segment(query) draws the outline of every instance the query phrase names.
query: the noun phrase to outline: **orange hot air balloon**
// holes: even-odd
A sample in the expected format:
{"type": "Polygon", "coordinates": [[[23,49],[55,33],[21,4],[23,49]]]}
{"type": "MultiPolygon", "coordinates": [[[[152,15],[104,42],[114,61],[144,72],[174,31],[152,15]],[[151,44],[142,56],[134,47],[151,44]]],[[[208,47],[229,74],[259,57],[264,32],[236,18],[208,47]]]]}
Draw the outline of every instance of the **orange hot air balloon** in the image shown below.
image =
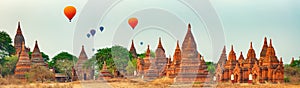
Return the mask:
{"type": "Polygon", "coordinates": [[[76,8],[73,6],[68,6],[64,8],[64,12],[65,16],[69,19],[70,23],[72,19],[75,15],[76,13],[76,8]]]}
{"type": "Polygon", "coordinates": [[[134,18],[130,18],[128,21],[128,23],[132,28],[133,29],[137,26],[138,22],[138,19],[133,17],[134,18]]]}

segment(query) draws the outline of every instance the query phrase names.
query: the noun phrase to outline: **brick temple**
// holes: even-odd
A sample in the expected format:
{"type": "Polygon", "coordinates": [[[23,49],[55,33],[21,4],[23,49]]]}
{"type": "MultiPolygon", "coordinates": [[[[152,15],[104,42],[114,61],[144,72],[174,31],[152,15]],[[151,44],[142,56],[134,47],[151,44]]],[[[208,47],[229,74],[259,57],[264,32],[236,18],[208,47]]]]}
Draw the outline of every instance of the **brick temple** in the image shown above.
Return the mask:
{"type": "Polygon", "coordinates": [[[88,61],[88,58],[84,48],[84,47],[83,45],[79,56],[78,59],[77,63],[75,64],[75,68],[77,77],[75,77],[76,79],[83,80],[89,80],[93,79],[93,72],[92,68],[88,67],[84,67],[85,62],[88,61]]]}
{"type": "Polygon", "coordinates": [[[21,45],[22,47],[21,51],[19,55],[18,61],[16,65],[16,67],[14,71],[14,73],[15,77],[23,81],[26,81],[26,75],[25,77],[26,72],[29,72],[31,68],[31,63],[28,53],[25,48],[24,41],[21,45]]]}
{"type": "MultiPolygon", "coordinates": [[[[16,52],[15,53],[15,54],[18,58],[22,50],[22,45],[23,41],[25,46],[26,41],[25,43],[25,39],[22,33],[20,22],[18,22],[18,25],[16,34],[14,40],[14,47],[16,52]]],[[[30,52],[30,48],[25,47],[25,51],[28,52],[30,52]]]]}
{"type": "Polygon", "coordinates": [[[275,50],[272,44],[271,38],[268,46],[267,39],[265,37],[263,46],[260,54],[260,58],[258,59],[256,58],[256,54],[254,48],[253,50],[252,41],[250,44],[250,48],[248,51],[246,59],[245,60],[241,51],[238,61],[233,46],[231,46],[231,50],[230,50],[228,58],[227,59],[226,52],[225,46],[224,48],[220,58],[217,64],[216,72],[215,76],[217,82],[227,82],[231,80],[234,83],[258,82],[262,83],[266,81],[275,83],[278,82],[283,82],[284,76],[284,68],[282,58],[278,59],[276,55],[275,50]]]}
{"type": "Polygon", "coordinates": [[[30,58],[28,52],[30,52],[30,48],[27,48],[25,45],[25,39],[22,33],[20,22],[18,22],[18,25],[16,33],[14,40],[14,47],[16,51],[15,54],[18,58],[18,61],[16,65],[15,74],[14,72],[15,77],[22,80],[22,81],[26,81],[25,74],[25,73],[30,71],[32,65],[45,66],[43,67],[48,68],[48,65],[44,60],[40,51],[37,41],[35,41],[35,45],[31,55],[31,57],[30,58]]]}
{"type": "Polygon", "coordinates": [[[31,55],[31,60],[32,64],[35,64],[39,66],[45,66],[43,67],[48,68],[48,64],[45,62],[44,61],[43,56],[42,58],[42,53],[40,51],[37,40],[35,43],[34,49],[31,55]]]}
{"type": "Polygon", "coordinates": [[[137,71],[139,76],[144,76],[146,80],[147,79],[151,79],[160,78],[166,76],[175,80],[175,82],[181,83],[192,82],[206,82],[210,80],[210,76],[208,73],[206,64],[204,59],[197,50],[197,45],[194,39],[193,35],[191,31],[191,26],[189,23],[187,32],[181,48],[180,50],[179,41],[177,41],[177,45],[173,57],[173,61],[171,57],[172,56],[166,57],[161,38],[159,38],[157,49],[156,49],[154,58],[150,56],[150,53],[149,44],[146,52],[146,56],[144,59],[140,58],[138,59],[137,64],[137,71]]]}

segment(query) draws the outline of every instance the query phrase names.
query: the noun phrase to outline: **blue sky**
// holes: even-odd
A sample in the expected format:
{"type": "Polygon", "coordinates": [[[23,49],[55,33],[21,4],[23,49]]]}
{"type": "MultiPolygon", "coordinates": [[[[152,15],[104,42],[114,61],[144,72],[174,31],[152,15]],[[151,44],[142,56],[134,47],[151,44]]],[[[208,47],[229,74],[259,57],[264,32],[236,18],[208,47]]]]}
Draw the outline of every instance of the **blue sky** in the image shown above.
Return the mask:
{"type": "MultiPolygon", "coordinates": [[[[156,49],[158,37],[163,37],[163,43],[166,49],[167,56],[171,55],[174,51],[176,40],[182,41],[186,31],[186,23],[192,23],[192,29],[198,45],[198,51],[206,57],[207,61],[212,61],[211,46],[209,35],[200,21],[192,19],[196,15],[192,13],[187,9],[180,9],[185,7],[174,0],[167,0],[164,2],[175,1],[170,3],[165,4],[157,0],[152,0],[153,6],[159,7],[159,9],[143,10],[138,10],[134,6],[147,7],[146,5],[152,6],[140,0],[123,0],[114,7],[107,11],[108,17],[99,17],[93,18],[93,14],[87,18],[91,20],[99,21],[99,23],[84,23],[76,22],[83,16],[85,11],[89,11],[94,9],[86,10],[87,0],[50,0],[46,1],[36,0],[2,0],[0,4],[0,30],[7,31],[13,39],[16,32],[17,22],[21,20],[21,26],[26,42],[26,46],[33,48],[35,39],[39,41],[39,45],[41,50],[52,57],[62,51],[66,51],[78,56],[81,44],[82,45],[90,46],[94,48],[99,48],[108,47],[115,43],[128,47],[131,39],[135,39],[135,41],[138,52],[144,52],[148,43],[153,51],[156,49]],[[127,22],[126,17],[133,17],[131,16],[141,17],[139,19],[140,23],[135,31],[139,31],[138,34],[131,35],[129,41],[114,42],[118,38],[128,36],[125,32],[130,32],[132,31],[126,22],[127,22]],[[69,23],[63,13],[63,8],[68,5],[76,6],[78,11],[72,23],[69,23]],[[104,32],[97,31],[96,37],[86,38],[85,35],[91,29],[96,29],[102,24],[106,28],[104,32]],[[81,25],[88,26],[88,29],[79,30],[81,25]],[[171,30],[178,31],[177,34],[169,34],[171,30]],[[163,11],[162,9],[171,10],[171,14],[163,11]],[[172,25],[170,26],[166,26],[155,24],[156,23],[167,23],[163,25],[172,25]],[[153,18],[150,16],[157,16],[165,17],[163,18],[153,18]],[[138,11],[125,11],[128,9],[137,10],[138,11]],[[144,42],[144,45],[139,45],[140,42],[144,42]],[[118,21],[118,24],[111,24],[118,21]],[[160,12],[155,14],[156,11],[160,12]],[[146,24],[151,24],[150,26],[146,24]]],[[[249,47],[250,41],[252,41],[256,52],[258,58],[261,49],[264,37],[271,38],[273,39],[273,43],[278,57],[283,57],[284,63],[289,63],[292,57],[298,58],[300,55],[299,39],[300,27],[300,0],[211,0],[212,5],[220,18],[225,36],[225,44],[229,50],[229,46],[233,44],[238,57],[241,50],[245,57],[249,47]]],[[[114,3],[100,3],[105,0],[100,0],[99,7],[95,7],[95,13],[104,6],[101,4],[116,4],[114,3]]],[[[94,52],[88,46],[87,53],[91,56],[94,52]]]]}

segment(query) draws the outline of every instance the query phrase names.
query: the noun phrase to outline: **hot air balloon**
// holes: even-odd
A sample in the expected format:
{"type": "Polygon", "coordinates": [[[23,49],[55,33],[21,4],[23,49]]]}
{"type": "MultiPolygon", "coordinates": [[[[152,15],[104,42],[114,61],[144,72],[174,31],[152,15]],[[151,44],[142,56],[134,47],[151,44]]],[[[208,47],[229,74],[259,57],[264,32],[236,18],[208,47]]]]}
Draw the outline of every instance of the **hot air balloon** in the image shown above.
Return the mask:
{"type": "Polygon", "coordinates": [[[143,45],[143,42],[140,42],[140,45],[143,45]]]}
{"type": "Polygon", "coordinates": [[[104,29],[104,27],[102,25],[100,28],[101,33],[104,29]]]}
{"type": "Polygon", "coordinates": [[[131,17],[128,21],[128,23],[132,28],[133,29],[137,26],[138,22],[138,19],[134,17],[132,19],[131,17]]]}
{"type": "Polygon", "coordinates": [[[95,35],[96,31],[97,30],[92,29],[91,31],[90,29],[90,33],[93,37],[95,35]]]}
{"type": "Polygon", "coordinates": [[[70,23],[72,19],[75,15],[76,13],[76,8],[73,6],[68,6],[64,8],[64,13],[65,15],[69,20],[70,23]]]}
{"type": "Polygon", "coordinates": [[[87,35],[88,39],[90,36],[89,32],[87,35]]]}

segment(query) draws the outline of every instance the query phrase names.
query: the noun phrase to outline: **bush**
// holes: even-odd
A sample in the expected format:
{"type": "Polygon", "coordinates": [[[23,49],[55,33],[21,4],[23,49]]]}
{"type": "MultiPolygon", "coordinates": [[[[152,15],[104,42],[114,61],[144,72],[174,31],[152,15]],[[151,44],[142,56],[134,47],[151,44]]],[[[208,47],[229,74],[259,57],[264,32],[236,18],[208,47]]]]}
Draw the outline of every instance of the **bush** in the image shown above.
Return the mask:
{"type": "Polygon", "coordinates": [[[289,77],[285,77],[284,80],[285,83],[291,82],[290,81],[289,77]]]}

